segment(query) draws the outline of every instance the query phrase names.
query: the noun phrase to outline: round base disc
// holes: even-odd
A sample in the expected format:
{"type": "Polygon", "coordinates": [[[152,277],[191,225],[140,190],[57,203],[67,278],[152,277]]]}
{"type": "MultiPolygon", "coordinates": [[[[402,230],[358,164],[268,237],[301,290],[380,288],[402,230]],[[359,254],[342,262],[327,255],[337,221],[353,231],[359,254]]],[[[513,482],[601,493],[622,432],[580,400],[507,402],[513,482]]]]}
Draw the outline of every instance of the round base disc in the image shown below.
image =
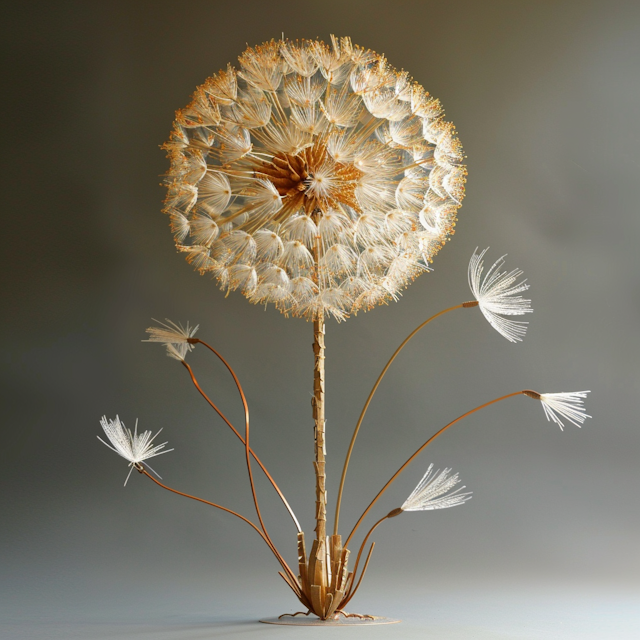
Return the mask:
{"type": "Polygon", "coordinates": [[[315,626],[336,627],[393,624],[401,622],[400,620],[383,617],[375,616],[365,618],[351,617],[347,618],[341,615],[338,619],[322,620],[312,614],[308,616],[301,615],[295,616],[286,614],[280,618],[269,618],[260,620],[261,623],[269,624],[293,626],[315,626]]]}

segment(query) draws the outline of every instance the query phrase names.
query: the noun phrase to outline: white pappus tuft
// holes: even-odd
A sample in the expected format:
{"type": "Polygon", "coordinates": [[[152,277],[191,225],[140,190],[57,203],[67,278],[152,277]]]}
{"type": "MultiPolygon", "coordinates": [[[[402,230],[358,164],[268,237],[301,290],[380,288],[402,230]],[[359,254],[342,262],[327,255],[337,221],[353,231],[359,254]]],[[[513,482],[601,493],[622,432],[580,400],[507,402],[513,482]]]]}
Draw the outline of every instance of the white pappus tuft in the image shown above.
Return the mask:
{"type": "Polygon", "coordinates": [[[461,487],[451,493],[447,493],[460,482],[458,473],[450,476],[451,469],[446,468],[442,471],[432,472],[435,465],[431,464],[422,479],[401,507],[402,511],[419,511],[449,508],[462,504],[471,498],[471,493],[460,493],[465,487],[461,487]]]}
{"type": "Polygon", "coordinates": [[[159,326],[148,327],[146,331],[149,335],[148,339],[142,341],[147,342],[155,342],[164,344],[167,350],[167,355],[180,361],[184,361],[186,356],[195,346],[189,342],[198,330],[199,324],[192,328],[187,321],[186,326],[184,326],[180,323],[176,323],[166,318],[164,323],[154,320],[159,326]]]}
{"type": "Polygon", "coordinates": [[[520,342],[525,335],[528,323],[515,321],[501,316],[523,315],[532,312],[530,300],[522,298],[519,294],[530,287],[525,280],[514,285],[523,272],[519,269],[515,269],[509,272],[500,270],[504,264],[505,255],[495,262],[483,278],[484,264],[483,258],[488,248],[479,253],[477,247],[469,263],[468,272],[468,279],[469,285],[481,311],[491,326],[507,339],[512,342],[520,342]]]}
{"type": "MultiPolygon", "coordinates": [[[[129,461],[130,470],[124,483],[125,487],[134,467],[142,465],[144,461],[152,457],[173,451],[173,449],[161,451],[168,442],[153,446],[153,441],[162,430],[161,428],[153,437],[151,431],[137,432],[137,419],[133,434],[121,421],[118,416],[113,420],[108,420],[105,415],[101,419],[101,425],[111,445],[97,436],[100,441],[119,455],[129,461]]],[[[160,477],[148,464],[144,463],[154,474],[160,477]]]]}
{"type": "Polygon", "coordinates": [[[592,418],[585,412],[584,400],[590,391],[587,391],[540,394],[540,398],[547,420],[556,423],[562,431],[564,427],[563,418],[580,428],[587,418],[592,418]]]}

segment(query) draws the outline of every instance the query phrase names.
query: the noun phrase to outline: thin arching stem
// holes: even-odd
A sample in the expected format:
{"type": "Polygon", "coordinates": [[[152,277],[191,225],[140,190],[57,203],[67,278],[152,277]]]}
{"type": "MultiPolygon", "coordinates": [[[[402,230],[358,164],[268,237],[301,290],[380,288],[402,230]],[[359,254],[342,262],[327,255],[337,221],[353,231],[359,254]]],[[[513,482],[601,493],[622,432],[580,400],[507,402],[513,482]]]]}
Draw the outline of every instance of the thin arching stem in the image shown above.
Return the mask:
{"type": "MultiPolygon", "coordinates": [[[[371,557],[373,551],[375,546],[375,542],[373,542],[370,548],[363,568],[359,579],[357,584],[351,591],[350,595],[341,603],[340,607],[343,611],[344,608],[355,595],[361,584],[368,567],[371,557]]],[[[351,584],[353,585],[353,580],[351,584]]]]}
{"type": "MultiPolygon", "coordinates": [[[[274,553],[285,565],[284,560],[277,550],[268,533],[262,518],[256,493],[254,483],[251,465],[251,450],[249,446],[249,412],[248,405],[246,398],[239,381],[229,365],[227,363],[227,367],[233,377],[240,394],[244,409],[245,415],[245,439],[244,437],[247,466],[252,495],[256,511],[262,530],[274,553]]],[[[191,374],[193,379],[195,379],[189,366],[183,359],[183,364],[187,367],[191,374]]],[[[231,426],[227,419],[224,418],[226,423],[231,426]]],[[[216,409],[222,418],[221,412],[216,409]]],[[[214,405],[210,402],[213,407],[214,405]]]]}
{"type": "MultiPolygon", "coordinates": [[[[245,445],[245,447],[250,484],[255,507],[262,530],[271,547],[273,552],[281,561],[284,567],[286,563],[278,551],[271,539],[267,531],[261,516],[254,485],[252,471],[250,464],[250,452],[253,453],[248,445],[249,427],[249,417],[248,406],[245,395],[237,378],[229,365],[223,360],[232,375],[237,386],[242,400],[245,411],[245,416],[246,432],[245,439],[240,438],[245,445]]],[[[189,365],[183,360],[182,362],[189,372],[193,382],[203,396],[232,430],[240,437],[235,429],[224,415],[210,399],[204,393],[198,384],[189,365]]],[[[296,578],[287,565],[287,568],[295,582],[296,578]]]]}
{"type": "Polygon", "coordinates": [[[483,404],[463,414],[448,424],[433,435],[413,454],[409,458],[388,481],[367,507],[352,530],[344,544],[345,548],[372,507],[383,494],[396,479],[420,453],[440,435],[452,426],[466,417],[482,409],[499,402],[518,395],[525,394],[525,391],[518,391],[500,397],[483,404]]]}
{"type": "Polygon", "coordinates": [[[251,450],[249,444],[249,410],[247,400],[241,385],[235,373],[228,363],[209,345],[198,338],[197,341],[207,347],[218,356],[228,369],[233,378],[240,395],[244,410],[245,418],[245,449],[247,466],[251,490],[257,515],[261,526],[266,536],[270,539],[262,518],[256,493],[254,483],[251,465],[251,450]]]}
{"type": "MultiPolygon", "coordinates": [[[[220,509],[237,517],[251,526],[261,537],[274,554],[276,558],[286,572],[293,577],[293,572],[275,548],[273,544],[263,532],[252,522],[240,514],[232,510],[217,504],[174,489],[167,486],[155,478],[150,474],[141,466],[136,466],[139,472],[145,475],[162,488],[176,494],[208,505],[220,509]]],[[[294,583],[296,581],[294,576],[294,583]]]]}
{"type": "MultiPolygon", "coordinates": [[[[195,387],[207,402],[230,428],[244,446],[245,441],[241,434],[237,431],[226,417],[221,411],[202,389],[199,384],[190,366],[185,361],[181,361],[187,370],[195,387]]],[[[261,461],[251,448],[251,454],[271,483],[286,508],[296,527],[299,533],[301,530],[300,525],[292,509],[276,483],[261,461]]],[[[215,353],[227,367],[231,371],[230,367],[217,351],[205,343],[202,343],[215,353]]]]}
{"type": "Polygon", "coordinates": [[[413,331],[406,338],[395,351],[381,372],[372,389],[366,401],[354,430],[344,463],[341,479],[337,496],[334,526],[334,535],[338,534],[340,510],[343,491],[349,464],[352,453],[359,430],[369,406],[376,391],[387,371],[396,358],[410,340],[423,328],[432,321],[445,314],[456,309],[471,306],[476,306],[478,303],[464,303],[446,309],[434,315],[422,323],[413,331]]]}
{"type": "MultiPolygon", "coordinates": [[[[385,515],[385,516],[376,522],[369,531],[365,537],[360,547],[356,560],[353,571],[354,579],[356,574],[363,551],[369,538],[376,528],[384,521],[389,518],[389,515],[385,515]]],[[[358,587],[362,579],[362,575],[364,575],[364,568],[359,581],[355,588],[352,589],[350,593],[348,593],[344,602],[344,607],[354,594],[358,587]]]]}

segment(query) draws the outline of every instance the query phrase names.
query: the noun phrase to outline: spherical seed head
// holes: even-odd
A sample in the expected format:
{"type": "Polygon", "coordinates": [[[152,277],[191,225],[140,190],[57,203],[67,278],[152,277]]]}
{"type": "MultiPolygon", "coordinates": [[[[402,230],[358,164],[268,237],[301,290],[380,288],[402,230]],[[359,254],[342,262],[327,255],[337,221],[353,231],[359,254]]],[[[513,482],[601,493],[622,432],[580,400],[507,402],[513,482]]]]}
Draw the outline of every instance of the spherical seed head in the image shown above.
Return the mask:
{"type": "Polygon", "coordinates": [[[330,314],[340,320],[355,312],[397,299],[403,289],[427,267],[453,230],[466,179],[462,149],[452,124],[444,121],[441,105],[404,72],[395,71],[380,54],[353,45],[349,38],[333,38],[331,47],[320,41],[273,41],[249,48],[239,57],[240,67],[218,72],[197,89],[190,104],[178,112],[171,136],[165,145],[171,164],[166,180],[168,192],[164,204],[178,249],[199,272],[213,274],[223,290],[240,290],[252,303],[273,303],[282,313],[311,319],[330,314]]]}

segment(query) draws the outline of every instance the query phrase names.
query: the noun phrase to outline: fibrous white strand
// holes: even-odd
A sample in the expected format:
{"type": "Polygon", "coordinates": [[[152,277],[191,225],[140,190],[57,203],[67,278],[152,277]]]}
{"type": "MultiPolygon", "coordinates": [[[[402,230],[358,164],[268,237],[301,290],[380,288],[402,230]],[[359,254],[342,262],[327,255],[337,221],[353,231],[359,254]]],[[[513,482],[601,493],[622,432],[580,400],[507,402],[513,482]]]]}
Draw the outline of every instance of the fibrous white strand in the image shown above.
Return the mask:
{"type": "Polygon", "coordinates": [[[331,276],[335,277],[344,273],[351,274],[354,268],[357,258],[352,249],[344,245],[336,244],[329,248],[321,258],[319,262],[320,266],[326,269],[331,276]]]}
{"type": "Polygon", "coordinates": [[[522,270],[516,269],[509,272],[499,270],[504,264],[504,256],[494,263],[483,279],[484,264],[483,260],[488,248],[477,254],[477,247],[469,263],[468,274],[469,286],[483,314],[487,320],[499,333],[512,342],[521,341],[526,332],[527,322],[517,322],[500,316],[521,315],[532,312],[530,300],[522,298],[519,294],[530,287],[525,280],[516,283],[522,274],[522,270]]]}
{"type": "Polygon", "coordinates": [[[374,91],[364,92],[362,96],[363,101],[369,112],[376,117],[392,121],[399,121],[406,117],[410,114],[410,106],[404,102],[398,100],[393,89],[379,89],[374,91]]]}
{"type": "Polygon", "coordinates": [[[391,239],[395,239],[400,234],[408,231],[413,228],[416,220],[402,210],[394,210],[385,214],[385,223],[386,235],[391,239]]]}
{"type": "Polygon", "coordinates": [[[376,244],[385,240],[385,215],[374,210],[370,213],[365,213],[360,216],[356,222],[354,229],[354,240],[364,246],[371,248],[376,244]]]}
{"type": "Polygon", "coordinates": [[[188,218],[179,211],[176,210],[169,213],[171,222],[170,227],[176,241],[181,244],[190,232],[190,226],[188,218]]]}
{"type": "Polygon", "coordinates": [[[176,211],[187,214],[195,204],[197,200],[198,194],[197,188],[192,185],[185,183],[172,183],[169,187],[167,195],[164,202],[165,207],[165,211],[169,212],[176,211]]]}
{"type": "Polygon", "coordinates": [[[388,181],[389,188],[395,187],[395,177],[402,169],[401,157],[398,151],[385,145],[374,139],[370,139],[354,148],[354,154],[353,161],[356,168],[366,174],[370,174],[375,178],[382,178],[388,181]]]}
{"type": "Polygon", "coordinates": [[[358,259],[357,272],[360,275],[366,274],[370,276],[387,265],[392,254],[391,250],[384,246],[380,245],[372,245],[363,250],[358,259]]]}
{"type": "Polygon", "coordinates": [[[323,215],[318,222],[317,229],[324,247],[329,248],[344,232],[349,226],[349,219],[343,214],[336,211],[330,211],[323,215]]]}
{"type": "Polygon", "coordinates": [[[471,493],[461,493],[464,486],[452,492],[449,491],[460,482],[458,473],[450,476],[451,469],[446,468],[442,471],[432,472],[435,465],[431,464],[422,479],[401,507],[402,511],[419,511],[449,508],[462,504],[471,498],[471,493]]]}
{"type": "Polygon", "coordinates": [[[307,78],[313,75],[318,68],[318,64],[309,47],[310,43],[303,41],[302,43],[296,42],[285,42],[281,44],[280,50],[284,59],[293,70],[302,77],[307,78]]]}
{"type": "Polygon", "coordinates": [[[249,130],[233,124],[229,124],[224,127],[217,128],[216,134],[220,141],[219,153],[222,164],[227,164],[242,158],[252,150],[251,136],[249,130]]]}
{"type": "Polygon", "coordinates": [[[465,192],[466,174],[466,169],[463,167],[455,167],[444,177],[442,184],[446,192],[446,195],[457,204],[461,204],[465,192]]]}
{"type": "Polygon", "coordinates": [[[405,71],[400,71],[397,75],[394,88],[395,94],[399,100],[411,102],[412,86],[410,75],[405,71]]]}
{"type": "Polygon", "coordinates": [[[184,183],[196,185],[206,173],[207,169],[207,165],[204,159],[201,151],[192,151],[188,154],[178,153],[174,154],[174,175],[178,176],[184,183]]]}
{"type": "Polygon", "coordinates": [[[360,295],[369,287],[369,285],[366,280],[360,277],[349,276],[342,282],[341,287],[352,299],[356,299],[360,295]]]}
{"type": "Polygon", "coordinates": [[[563,431],[564,425],[562,418],[579,427],[585,422],[586,418],[592,418],[585,412],[584,400],[590,391],[557,393],[552,393],[540,394],[540,398],[547,420],[556,423],[563,431]]]}
{"type": "Polygon", "coordinates": [[[289,297],[291,289],[291,282],[286,272],[281,268],[274,265],[269,265],[258,270],[258,285],[249,295],[250,299],[259,303],[274,303],[283,301],[289,297]]]}
{"type": "Polygon", "coordinates": [[[184,362],[187,354],[188,354],[192,347],[192,345],[186,344],[166,344],[166,355],[171,358],[179,361],[184,362]]]}
{"type": "Polygon", "coordinates": [[[215,266],[215,260],[211,258],[209,248],[201,245],[196,245],[186,246],[178,244],[176,247],[179,251],[187,254],[187,261],[196,269],[203,273],[215,266]]]}
{"type": "Polygon", "coordinates": [[[448,129],[440,139],[437,147],[434,151],[434,157],[439,165],[447,169],[453,169],[458,167],[464,156],[459,140],[455,135],[454,131],[448,129]]]}
{"type": "Polygon", "coordinates": [[[194,347],[188,343],[188,340],[194,336],[200,326],[191,327],[188,322],[184,326],[180,323],[176,323],[166,318],[164,323],[154,319],[158,326],[153,326],[146,329],[146,332],[150,337],[143,342],[156,342],[165,344],[185,344],[191,349],[194,347]]]}
{"type": "Polygon", "coordinates": [[[291,293],[295,300],[298,300],[298,304],[307,305],[311,299],[317,295],[318,291],[318,286],[310,279],[306,277],[300,276],[291,280],[291,293]]]}
{"type": "Polygon", "coordinates": [[[328,288],[318,294],[319,301],[324,314],[330,314],[339,321],[345,319],[346,315],[346,310],[350,305],[350,298],[346,292],[338,288],[328,288]]]}
{"type": "Polygon", "coordinates": [[[314,169],[313,173],[305,180],[306,192],[312,197],[324,200],[332,197],[341,187],[344,183],[343,179],[335,173],[335,169],[330,159],[314,169]]]}
{"type": "Polygon", "coordinates": [[[429,143],[437,146],[442,138],[452,129],[453,125],[439,118],[434,120],[425,119],[423,121],[423,138],[429,143]]]}
{"type": "Polygon", "coordinates": [[[285,125],[271,122],[259,131],[253,132],[253,135],[267,148],[271,149],[273,153],[282,153],[292,155],[296,155],[306,147],[312,144],[313,135],[301,130],[293,123],[289,123],[285,125]]]}
{"type": "Polygon", "coordinates": [[[429,175],[429,186],[431,191],[435,192],[439,198],[446,199],[448,195],[447,188],[445,182],[450,174],[449,170],[439,166],[435,166],[429,175]]]}
{"type": "Polygon", "coordinates": [[[162,450],[168,442],[153,446],[153,441],[162,430],[161,428],[153,437],[151,431],[137,432],[137,419],[133,434],[121,421],[118,416],[112,421],[103,416],[100,423],[111,445],[97,436],[100,441],[119,455],[129,461],[130,470],[123,485],[126,485],[134,467],[141,465],[148,467],[155,474],[160,477],[144,460],[172,451],[174,449],[162,450]]]}
{"type": "Polygon", "coordinates": [[[281,209],[283,205],[281,196],[271,181],[262,178],[255,181],[253,185],[243,190],[242,194],[246,201],[251,202],[251,211],[253,216],[258,218],[263,217],[270,218],[281,209]]]}
{"type": "Polygon", "coordinates": [[[375,280],[369,284],[368,288],[359,295],[356,299],[353,306],[354,314],[361,310],[367,311],[380,304],[387,304],[389,299],[389,293],[386,288],[379,284],[375,280]]]}
{"type": "Polygon", "coordinates": [[[203,87],[205,91],[211,95],[220,105],[231,105],[237,100],[237,80],[235,71],[229,63],[226,71],[221,71],[215,76],[209,78],[203,87]]]}
{"type": "Polygon", "coordinates": [[[400,147],[411,150],[422,141],[422,121],[416,117],[409,117],[399,121],[391,121],[389,124],[389,134],[394,144],[400,147]]]}
{"type": "Polygon", "coordinates": [[[198,199],[199,203],[206,205],[207,209],[214,213],[222,213],[226,208],[231,197],[231,189],[228,178],[223,174],[219,172],[209,171],[201,180],[198,186],[198,199]]]}
{"type": "Polygon", "coordinates": [[[216,258],[223,261],[228,264],[239,262],[248,263],[252,262],[256,254],[256,243],[253,237],[249,234],[241,230],[234,230],[227,234],[222,240],[222,251],[219,257],[216,254],[216,258]]]}
{"type": "Polygon", "coordinates": [[[260,258],[266,261],[275,261],[282,253],[284,248],[283,243],[278,234],[271,230],[265,229],[261,229],[254,234],[254,238],[256,242],[257,253],[260,258]]]}
{"type": "Polygon", "coordinates": [[[282,267],[296,276],[311,269],[314,261],[312,255],[303,243],[297,240],[293,240],[286,243],[279,263],[282,267]]]}
{"type": "Polygon", "coordinates": [[[310,107],[318,101],[326,89],[326,82],[317,77],[300,77],[293,74],[286,77],[284,83],[284,91],[290,101],[300,107],[310,107]]]}
{"type": "Polygon", "coordinates": [[[354,159],[355,148],[352,136],[348,132],[343,131],[339,132],[335,132],[330,135],[327,142],[327,150],[334,160],[344,164],[349,163],[354,159]]]}
{"type": "Polygon", "coordinates": [[[332,84],[340,84],[344,82],[351,69],[351,60],[349,56],[345,51],[341,51],[339,41],[332,35],[332,48],[321,42],[313,41],[310,43],[309,48],[317,63],[320,71],[323,77],[332,84]]]}
{"type": "Polygon", "coordinates": [[[317,226],[309,216],[303,215],[298,215],[290,218],[284,223],[282,228],[287,237],[293,240],[298,240],[303,243],[308,247],[313,247],[318,230],[317,226]]]}
{"type": "MultiPolygon", "coordinates": [[[[364,95],[372,95],[384,86],[387,77],[381,69],[380,64],[369,66],[371,59],[368,55],[366,60],[354,60],[356,65],[350,75],[350,82],[353,93],[364,95]]],[[[380,99],[375,100],[370,98],[370,102],[379,103],[380,99]]],[[[382,61],[382,57],[378,57],[378,64],[382,61]]],[[[367,105],[368,110],[372,113],[371,108],[367,105]]]]}
{"type": "Polygon", "coordinates": [[[253,91],[240,94],[237,102],[232,105],[228,113],[229,118],[236,124],[249,129],[265,126],[269,121],[271,117],[271,106],[262,92],[253,91]]]}
{"type": "Polygon", "coordinates": [[[169,140],[162,145],[162,148],[168,151],[170,156],[177,151],[181,151],[190,146],[190,139],[184,128],[178,122],[174,122],[173,128],[170,134],[169,140]]]}
{"type": "Polygon", "coordinates": [[[387,212],[396,206],[394,195],[393,186],[383,176],[379,176],[373,172],[364,176],[359,180],[358,185],[355,190],[355,195],[363,209],[375,210],[387,212]]]}
{"type": "Polygon", "coordinates": [[[189,223],[190,232],[193,239],[197,244],[204,246],[208,246],[219,236],[219,227],[209,216],[197,213],[189,223]]]}
{"type": "Polygon", "coordinates": [[[340,90],[333,88],[328,89],[323,103],[319,104],[327,120],[332,124],[341,127],[352,127],[356,125],[361,115],[362,109],[362,101],[360,97],[347,91],[348,86],[344,85],[340,90]]]}
{"type": "Polygon", "coordinates": [[[273,41],[248,49],[238,58],[242,69],[237,74],[247,81],[253,87],[266,91],[276,91],[281,83],[282,77],[282,65],[278,43],[273,41]]]}
{"type": "Polygon", "coordinates": [[[228,271],[228,286],[229,290],[240,289],[246,294],[250,294],[254,292],[256,288],[258,279],[256,269],[248,265],[237,264],[230,267],[228,271]]]}
{"type": "Polygon", "coordinates": [[[217,101],[208,93],[204,87],[200,87],[195,93],[191,104],[185,109],[178,112],[177,119],[178,122],[184,121],[184,126],[189,126],[211,127],[219,124],[221,118],[220,109],[217,101]]]}
{"type": "Polygon", "coordinates": [[[417,213],[422,210],[425,205],[424,199],[428,186],[428,181],[424,179],[420,179],[412,176],[407,176],[400,181],[395,192],[395,197],[399,210],[417,213]]]}
{"type": "Polygon", "coordinates": [[[291,120],[298,126],[300,130],[308,134],[317,135],[323,131],[327,127],[328,122],[324,116],[322,110],[315,104],[309,106],[301,107],[291,104],[291,120]]]}
{"type": "Polygon", "coordinates": [[[427,94],[421,86],[414,85],[412,89],[411,103],[411,110],[413,114],[420,117],[426,122],[432,122],[440,119],[443,115],[444,111],[439,100],[432,97],[427,94]]]}

